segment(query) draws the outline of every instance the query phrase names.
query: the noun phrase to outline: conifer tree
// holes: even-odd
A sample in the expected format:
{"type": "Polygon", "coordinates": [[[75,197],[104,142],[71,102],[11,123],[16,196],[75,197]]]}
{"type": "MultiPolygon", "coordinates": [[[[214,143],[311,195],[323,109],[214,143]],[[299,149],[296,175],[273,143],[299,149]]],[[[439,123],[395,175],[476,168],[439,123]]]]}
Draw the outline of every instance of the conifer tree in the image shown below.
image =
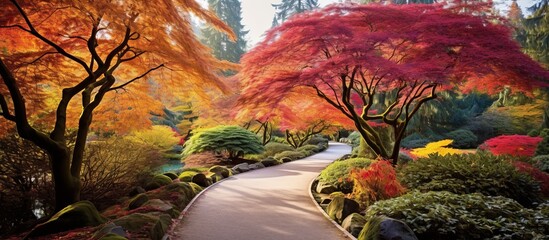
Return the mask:
{"type": "Polygon", "coordinates": [[[319,7],[318,0],[282,0],[282,2],[278,4],[271,4],[276,10],[272,25],[273,27],[277,26],[286,20],[290,17],[295,14],[314,9],[319,7]]]}
{"type": "Polygon", "coordinates": [[[208,0],[209,9],[217,14],[218,17],[228,25],[232,29],[236,36],[236,39],[232,39],[227,34],[220,32],[213,27],[210,26],[202,30],[203,38],[203,43],[209,46],[212,50],[212,54],[217,58],[221,60],[226,60],[234,63],[238,63],[241,56],[245,53],[246,45],[246,41],[244,38],[248,31],[244,31],[244,27],[241,23],[242,18],[241,15],[241,4],[240,0],[208,0]]]}

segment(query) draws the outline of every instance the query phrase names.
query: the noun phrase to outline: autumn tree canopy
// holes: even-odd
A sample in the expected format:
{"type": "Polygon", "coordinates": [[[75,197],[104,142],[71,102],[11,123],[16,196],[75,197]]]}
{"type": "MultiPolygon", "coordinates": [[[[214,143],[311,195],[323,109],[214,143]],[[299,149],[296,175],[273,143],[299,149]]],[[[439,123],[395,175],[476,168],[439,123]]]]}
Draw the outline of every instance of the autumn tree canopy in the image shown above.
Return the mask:
{"type": "Polygon", "coordinates": [[[124,126],[147,126],[148,120],[134,124],[138,119],[148,118],[150,111],[160,111],[159,99],[154,99],[155,91],[163,92],[163,97],[169,98],[180,95],[192,88],[195,93],[204,95],[203,89],[224,88],[215,71],[227,68],[230,64],[217,61],[195,37],[190,26],[188,13],[192,13],[231,35],[231,30],[212,13],[203,9],[196,1],[180,0],[156,1],[71,1],[59,0],[35,1],[0,0],[2,11],[0,18],[0,75],[2,80],[0,86],[0,125],[15,124],[20,136],[29,140],[47,152],[51,160],[52,172],[56,195],[56,210],[79,200],[80,184],[80,175],[86,139],[93,121],[94,113],[99,110],[98,118],[110,114],[132,113],[133,118],[124,118],[124,126]],[[69,133],[74,133],[74,139],[69,139],[69,133]],[[101,108],[101,104],[115,109],[101,108]]]}
{"type": "Polygon", "coordinates": [[[314,89],[318,97],[332,105],[332,114],[342,114],[353,121],[355,126],[367,143],[377,155],[396,163],[401,140],[409,121],[424,103],[437,97],[436,93],[441,90],[458,89],[465,91],[475,90],[495,93],[505,85],[528,92],[537,86],[547,85],[549,74],[539,65],[521,52],[518,44],[510,39],[510,31],[504,26],[494,24],[483,15],[472,16],[474,5],[467,5],[467,11],[461,11],[461,6],[446,7],[442,5],[377,5],[339,4],[299,15],[267,33],[265,40],[243,57],[241,75],[245,88],[239,103],[261,106],[277,104],[302,87],[314,89]],[[385,147],[383,137],[373,128],[377,124],[384,124],[392,128],[395,141],[391,148],[385,147]],[[383,106],[375,101],[382,94],[390,104],[383,106]]]}

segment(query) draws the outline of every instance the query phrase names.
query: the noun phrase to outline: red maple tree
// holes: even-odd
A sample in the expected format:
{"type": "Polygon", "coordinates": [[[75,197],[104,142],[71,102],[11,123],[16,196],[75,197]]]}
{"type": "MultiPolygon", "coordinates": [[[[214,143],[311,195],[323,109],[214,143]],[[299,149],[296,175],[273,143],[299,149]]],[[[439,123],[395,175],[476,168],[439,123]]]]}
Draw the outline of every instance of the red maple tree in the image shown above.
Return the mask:
{"type": "Polygon", "coordinates": [[[391,159],[396,165],[401,141],[409,121],[424,103],[437,97],[437,91],[458,88],[462,90],[476,90],[494,93],[506,85],[525,91],[531,91],[535,86],[547,85],[548,72],[520,51],[519,45],[511,39],[509,28],[495,24],[483,15],[473,15],[471,11],[457,11],[455,7],[447,8],[442,5],[346,5],[330,5],[323,9],[302,14],[295,17],[267,33],[265,40],[243,57],[240,75],[245,87],[240,100],[241,104],[260,105],[275,105],[301,86],[314,89],[318,97],[333,106],[332,113],[338,112],[349,118],[373,151],[382,158],[391,159]],[[395,140],[391,150],[384,146],[382,136],[372,126],[381,122],[391,127],[395,140]]]}

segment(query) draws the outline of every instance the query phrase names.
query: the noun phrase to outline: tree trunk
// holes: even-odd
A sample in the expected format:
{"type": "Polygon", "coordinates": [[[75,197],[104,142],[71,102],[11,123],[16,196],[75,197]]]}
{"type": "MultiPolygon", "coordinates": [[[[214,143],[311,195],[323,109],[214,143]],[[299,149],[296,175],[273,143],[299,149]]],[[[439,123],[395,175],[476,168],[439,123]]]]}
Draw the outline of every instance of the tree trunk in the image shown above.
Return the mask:
{"type": "Polygon", "coordinates": [[[67,149],[56,153],[49,153],[51,161],[52,179],[54,184],[55,198],[55,213],[61,210],[67,206],[79,201],[80,199],[81,184],[79,179],[72,176],[70,168],[70,155],[67,149]]]}

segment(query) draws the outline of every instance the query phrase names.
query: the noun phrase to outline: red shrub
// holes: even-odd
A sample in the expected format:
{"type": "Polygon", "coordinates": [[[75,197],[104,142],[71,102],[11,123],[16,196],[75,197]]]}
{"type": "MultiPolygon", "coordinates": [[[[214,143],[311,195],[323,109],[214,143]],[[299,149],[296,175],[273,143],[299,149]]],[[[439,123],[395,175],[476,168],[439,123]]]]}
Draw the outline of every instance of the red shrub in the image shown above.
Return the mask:
{"type": "Polygon", "coordinates": [[[513,164],[518,171],[525,173],[529,175],[534,179],[540,183],[541,191],[542,195],[545,197],[549,197],[549,174],[546,173],[533,166],[530,164],[525,162],[515,161],[513,164]]]}
{"type": "Polygon", "coordinates": [[[360,203],[362,207],[366,207],[375,202],[375,201],[387,199],[402,195],[405,191],[405,189],[396,178],[396,173],[389,161],[379,160],[370,165],[367,169],[355,169],[351,171],[350,177],[354,183],[352,197],[360,203]]]}
{"type": "Polygon", "coordinates": [[[542,141],[542,137],[532,137],[524,135],[504,135],[492,138],[484,142],[480,147],[480,149],[489,151],[495,155],[501,155],[508,154],[514,156],[525,156],[529,157],[534,156],[537,145],[542,141]]]}

